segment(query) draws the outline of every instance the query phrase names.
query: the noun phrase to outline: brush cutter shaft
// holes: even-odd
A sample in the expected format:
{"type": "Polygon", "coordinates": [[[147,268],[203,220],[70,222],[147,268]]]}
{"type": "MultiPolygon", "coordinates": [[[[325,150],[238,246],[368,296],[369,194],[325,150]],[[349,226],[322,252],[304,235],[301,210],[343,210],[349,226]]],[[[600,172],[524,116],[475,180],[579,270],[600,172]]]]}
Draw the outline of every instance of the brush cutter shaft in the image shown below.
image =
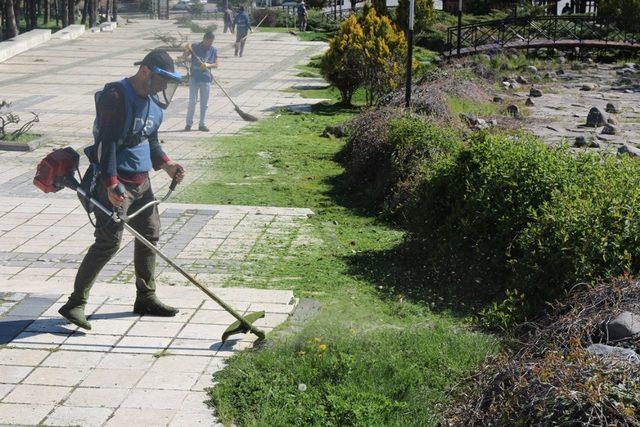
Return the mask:
{"type": "MultiPolygon", "coordinates": [[[[118,217],[116,213],[111,211],[105,207],[97,200],[87,195],[86,193],[77,183],[67,183],[67,186],[77,191],[78,193],[103,212],[117,222],[122,222],[125,229],[135,236],[137,240],[155,253],[175,269],[187,279],[228,312],[250,331],[261,339],[265,339],[265,333],[254,326],[217,296],[205,286],[179,266],[159,249],[155,246],[139,233],[124,220],[118,217]]],[[[143,209],[139,209],[134,215],[140,212],[143,209]]]]}
{"type": "MultiPolygon", "coordinates": [[[[177,185],[177,178],[178,177],[174,176],[170,185],[168,191],[164,197],[160,200],[155,200],[148,203],[143,206],[132,214],[130,215],[125,215],[122,219],[125,223],[135,217],[148,208],[165,202],[168,199],[175,189],[177,185]]],[[[175,174],[184,172],[181,168],[175,174]]]]}

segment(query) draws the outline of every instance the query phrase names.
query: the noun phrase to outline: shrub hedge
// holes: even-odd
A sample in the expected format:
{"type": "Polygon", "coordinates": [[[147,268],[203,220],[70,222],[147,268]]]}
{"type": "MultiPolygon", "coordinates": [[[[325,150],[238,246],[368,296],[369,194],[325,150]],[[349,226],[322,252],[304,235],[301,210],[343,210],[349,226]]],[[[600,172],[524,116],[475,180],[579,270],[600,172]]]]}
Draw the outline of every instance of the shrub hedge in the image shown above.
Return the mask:
{"type": "Polygon", "coordinates": [[[471,270],[489,272],[494,287],[502,291],[515,288],[524,294],[528,309],[537,310],[543,302],[556,298],[576,283],[626,273],[637,274],[640,270],[640,171],[633,160],[589,153],[574,154],[565,147],[550,148],[534,136],[480,133],[465,139],[456,131],[437,126],[424,117],[395,115],[387,110],[385,119],[375,126],[362,118],[353,122],[350,139],[344,152],[344,162],[349,183],[367,188],[374,209],[381,211],[407,229],[413,238],[428,242],[425,252],[462,253],[471,270]],[[362,139],[363,132],[370,132],[371,146],[362,139]],[[366,124],[366,130],[357,128],[366,124]]]}

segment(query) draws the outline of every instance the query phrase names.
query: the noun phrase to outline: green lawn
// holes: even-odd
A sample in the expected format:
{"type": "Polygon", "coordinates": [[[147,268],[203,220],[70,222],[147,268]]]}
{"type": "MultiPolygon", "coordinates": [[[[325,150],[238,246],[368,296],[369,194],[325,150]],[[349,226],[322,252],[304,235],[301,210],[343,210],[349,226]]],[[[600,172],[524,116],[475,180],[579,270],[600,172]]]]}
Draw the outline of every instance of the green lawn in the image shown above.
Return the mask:
{"type": "MultiPolygon", "coordinates": [[[[276,426],[305,425],[432,425],[438,422],[439,405],[448,400],[447,389],[469,373],[487,354],[497,351],[499,344],[493,337],[472,331],[465,321],[445,313],[432,311],[428,304],[412,301],[386,288],[386,284],[405,279],[407,270],[420,261],[410,252],[392,258],[386,255],[402,246],[404,233],[362,212],[358,197],[343,185],[341,166],[333,160],[345,141],[320,137],[326,125],[344,122],[357,113],[357,109],[343,109],[330,105],[316,105],[311,113],[303,114],[281,111],[251,128],[246,134],[215,140],[215,147],[222,155],[209,161],[209,175],[187,188],[180,196],[182,202],[201,203],[309,207],[317,214],[303,223],[310,243],[295,247],[262,245],[254,249],[253,276],[241,271],[227,285],[293,289],[297,298],[311,298],[320,302],[323,308],[312,320],[300,325],[287,324],[270,334],[266,345],[255,351],[247,351],[230,359],[229,366],[214,377],[218,384],[210,393],[219,418],[227,424],[276,426]]],[[[335,92],[315,90],[313,96],[335,97],[335,92]]],[[[420,277],[413,277],[414,284],[420,287],[420,277]]]]}
{"type": "Polygon", "coordinates": [[[38,138],[43,135],[37,134],[28,133],[20,135],[18,138],[13,138],[9,133],[4,139],[0,137],[0,140],[13,142],[22,143],[27,143],[34,140],[38,138]]]}
{"type": "Polygon", "coordinates": [[[293,32],[300,40],[305,41],[321,41],[325,42],[329,40],[330,34],[326,32],[318,31],[313,31],[309,30],[304,32],[299,31],[297,28],[273,27],[260,27],[257,32],[267,32],[284,33],[293,32]]]}

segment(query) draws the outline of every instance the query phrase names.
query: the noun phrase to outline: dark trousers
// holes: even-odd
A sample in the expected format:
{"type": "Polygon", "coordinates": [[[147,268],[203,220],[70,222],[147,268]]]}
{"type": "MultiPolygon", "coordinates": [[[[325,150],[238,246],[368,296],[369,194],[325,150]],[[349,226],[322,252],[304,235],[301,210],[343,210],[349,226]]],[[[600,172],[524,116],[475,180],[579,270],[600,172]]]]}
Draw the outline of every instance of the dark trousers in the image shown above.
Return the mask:
{"type": "MultiPolygon", "coordinates": [[[[86,254],[78,270],[75,280],[72,298],[85,303],[89,296],[90,291],[100,271],[119,249],[124,228],[122,222],[116,223],[96,207],[96,229],[94,233],[95,241],[86,254]]],[[[155,253],[141,243],[136,240],[134,250],[134,260],[137,292],[141,294],[149,294],[155,292],[154,274],[155,270],[155,253]]],[[[160,230],[160,220],[157,205],[147,209],[128,222],[131,226],[153,244],[158,242],[160,230]]],[[[124,212],[132,213],[148,202],[154,200],[154,195],[148,178],[144,183],[137,185],[125,185],[125,199],[121,207],[116,209],[119,214],[124,212]]],[[[98,190],[97,198],[107,209],[114,209],[108,199],[106,187],[102,181],[97,184],[98,190]]]]}
{"type": "Polygon", "coordinates": [[[243,54],[244,48],[248,33],[248,29],[237,29],[236,32],[236,36],[235,53],[236,57],[237,55],[242,56],[243,54]]]}

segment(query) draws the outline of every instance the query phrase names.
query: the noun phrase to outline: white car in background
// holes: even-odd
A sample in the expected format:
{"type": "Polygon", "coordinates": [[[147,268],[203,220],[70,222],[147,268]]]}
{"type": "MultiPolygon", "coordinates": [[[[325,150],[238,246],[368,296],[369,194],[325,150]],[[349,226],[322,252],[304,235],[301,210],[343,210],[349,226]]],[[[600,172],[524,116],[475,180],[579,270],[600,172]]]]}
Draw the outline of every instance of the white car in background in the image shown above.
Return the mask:
{"type": "MultiPolygon", "coordinates": [[[[192,2],[191,0],[180,0],[171,8],[174,10],[189,10],[190,7],[192,2]]],[[[207,4],[207,0],[195,0],[202,4],[207,4]]]]}
{"type": "Polygon", "coordinates": [[[174,10],[188,10],[190,6],[190,1],[188,0],[180,0],[171,8],[174,10]]]}

